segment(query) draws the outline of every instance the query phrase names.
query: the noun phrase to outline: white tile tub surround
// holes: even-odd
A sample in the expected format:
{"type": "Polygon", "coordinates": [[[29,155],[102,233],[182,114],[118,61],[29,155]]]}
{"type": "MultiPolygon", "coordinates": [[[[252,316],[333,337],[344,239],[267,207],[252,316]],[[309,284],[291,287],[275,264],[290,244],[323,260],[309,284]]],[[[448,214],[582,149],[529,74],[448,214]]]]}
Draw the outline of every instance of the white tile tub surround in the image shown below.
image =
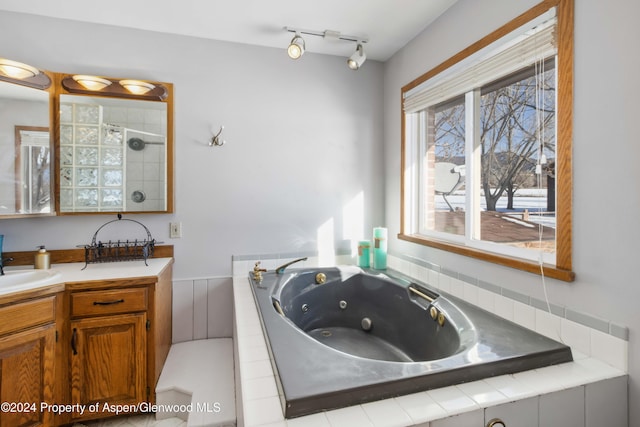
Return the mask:
{"type": "MultiPolygon", "coordinates": [[[[484,425],[485,417],[501,409],[506,415],[519,412],[512,405],[529,405],[533,398],[536,407],[547,408],[541,419],[556,425],[555,420],[563,420],[565,409],[553,404],[552,394],[582,407],[582,416],[568,424],[595,427],[602,418],[599,407],[607,414],[615,411],[603,409],[610,405],[614,407],[618,422],[610,425],[625,426],[627,417],[626,342],[610,342],[616,337],[606,334],[593,334],[589,328],[566,319],[551,319],[527,309],[525,314],[515,315],[516,301],[503,301],[504,297],[479,288],[475,291],[457,279],[416,266],[404,260],[392,260],[394,269],[424,278],[432,285],[437,278],[438,289],[456,292],[473,300],[479,305],[500,306],[505,314],[513,320],[553,334],[561,334],[565,342],[573,347],[574,362],[437,389],[320,413],[289,420],[284,419],[274,374],[247,275],[254,265],[254,260],[234,261],[233,291],[234,295],[234,337],[237,348],[236,395],[239,427],[319,427],[360,426],[391,427],[404,426],[441,427],[465,425],[484,425]],[[610,346],[617,346],[616,354],[599,359],[600,350],[595,347],[601,343],[610,346]],[[572,400],[581,395],[577,403],[572,400]]],[[[261,260],[263,267],[272,269],[283,260],[261,260]]],[[[296,267],[313,267],[317,261],[311,258],[296,267]]],[[[346,256],[345,263],[353,263],[346,256]]]]}

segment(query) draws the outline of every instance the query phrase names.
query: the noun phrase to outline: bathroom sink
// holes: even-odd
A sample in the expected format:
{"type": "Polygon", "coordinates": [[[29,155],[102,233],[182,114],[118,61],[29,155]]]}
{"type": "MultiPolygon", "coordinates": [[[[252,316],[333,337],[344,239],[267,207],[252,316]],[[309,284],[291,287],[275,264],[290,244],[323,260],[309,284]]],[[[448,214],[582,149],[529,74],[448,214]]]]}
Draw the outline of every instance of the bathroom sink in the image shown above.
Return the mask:
{"type": "Polygon", "coordinates": [[[51,270],[7,270],[4,275],[0,276],[0,294],[29,289],[48,284],[56,283],[54,282],[60,275],[59,271],[51,270]]]}

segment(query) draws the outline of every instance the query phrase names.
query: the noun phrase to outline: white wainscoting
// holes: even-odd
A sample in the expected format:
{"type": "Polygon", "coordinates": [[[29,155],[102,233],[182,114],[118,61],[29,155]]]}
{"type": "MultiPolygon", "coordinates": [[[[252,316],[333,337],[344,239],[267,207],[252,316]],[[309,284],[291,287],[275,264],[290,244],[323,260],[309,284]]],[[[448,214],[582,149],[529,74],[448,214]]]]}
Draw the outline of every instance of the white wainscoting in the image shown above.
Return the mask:
{"type": "Polygon", "coordinates": [[[172,319],[173,327],[172,332],[173,336],[172,341],[175,343],[208,338],[223,338],[232,337],[233,301],[233,284],[231,276],[210,278],[178,280],[173,281],[173,302],[172,319]]]}

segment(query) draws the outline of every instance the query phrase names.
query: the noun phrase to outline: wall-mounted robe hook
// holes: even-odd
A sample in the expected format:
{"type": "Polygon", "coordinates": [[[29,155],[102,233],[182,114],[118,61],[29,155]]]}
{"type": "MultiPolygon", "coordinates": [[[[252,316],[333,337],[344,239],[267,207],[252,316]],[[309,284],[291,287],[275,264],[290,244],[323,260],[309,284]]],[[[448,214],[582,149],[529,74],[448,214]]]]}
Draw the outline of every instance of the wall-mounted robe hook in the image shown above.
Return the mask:
{"type": "Polygon", "coordinates": [[[214,135],[210,140],[209,145],[212,146],[220,146],[225,145],[226,141],[221,139],[220,136],[221,135],[224,128],[224,126],[221,126],[220,129],[217,134],[214,135]]]}

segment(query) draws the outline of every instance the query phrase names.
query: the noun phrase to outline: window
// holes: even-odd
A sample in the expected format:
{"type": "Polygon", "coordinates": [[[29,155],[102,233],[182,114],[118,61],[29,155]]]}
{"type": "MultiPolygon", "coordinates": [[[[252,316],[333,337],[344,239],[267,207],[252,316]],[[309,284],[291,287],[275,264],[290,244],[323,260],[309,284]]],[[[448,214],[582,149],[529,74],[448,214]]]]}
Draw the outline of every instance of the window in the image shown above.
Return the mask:
{"type": "Polygon", "coordinates": [[[533,272],[539,272],[563,280],[574,280],[571,268],[571,190],[572,5],[571,1],[559,0],[540,4],[455,57],[403,88],[403,122],[402,229],[399,238],[533,272]]]}

